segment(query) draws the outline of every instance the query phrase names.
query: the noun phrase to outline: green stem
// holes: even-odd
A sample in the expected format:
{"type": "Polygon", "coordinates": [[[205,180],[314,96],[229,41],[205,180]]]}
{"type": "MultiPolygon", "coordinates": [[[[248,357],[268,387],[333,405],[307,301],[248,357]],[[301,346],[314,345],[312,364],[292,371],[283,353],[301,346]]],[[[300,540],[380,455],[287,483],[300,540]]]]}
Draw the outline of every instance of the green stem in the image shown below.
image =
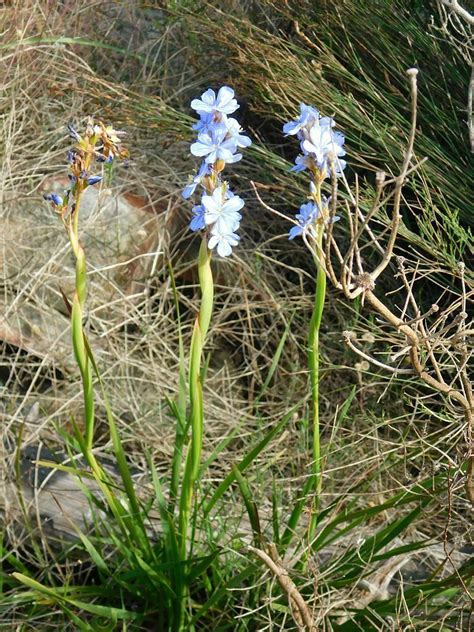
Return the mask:
{"type": "MultiPolygon", "coordinates": [[[[312,473],[314,481],[314,487],[315,495],[311,513],[310,525],[308,534],[310,542],[314,534],[317,523],[317,514],[322,484],[321,459],[320,432],[319,405],[319,381],[320,377],[319,362],[319,335],[325,299],[326,289],[326,276],[323,267],[318,263],[315,299],[309,330],[309,339],[308,360],[310,375],[312,403],[311,401],[312,423],[312,442],[313,458],[312,473]]],[[[318,248],[323,240],[318,239],[318,248]]]]}
{"type": "MultiPolygon", "coordinates": [[[[308,540],[310,544],[317,528],[318,513],[322,484],[321,446],[320,442],[319,391],[320,369],[320,330],[326,294],[326,276],[324,268],[321,262],[324,224],[320,224],[318,228],[318,232],[316,240],[316,252],[314,257],[317,270],[317,275],[314,306],[309,328],[308,347],[308,361],[311,387],[312,449],[313,453],[312,478],[314,482],[314,498],[311,509],[308,533],[308,540]]],[[[315,199],[320,209],[322,209],[321,188],[319,183],[315,193],[315,199]]]]}
{"type": "MultiPolygon", "coordinates": [[[[200,310],[195,322],[191,343],[189,374],[189,387],[190,409],[189,426],[191,431],[191,435],[186,456],[179,507],[178,533],[179,543],[179,561],[184,564],[187,560],[187,543],[190,526],[190,520],[193,502],[195,483],[198,475],[201,457],[203,438],[203,405],[201,367],[204,343],[209,326],[213,307],[214,287],[211,266],[211,252],[207,246],[207,240],[205,236],[201,243],[198,260],[198,270],[201,293],[201,303],[200,310]]],[[[178,598],[179,606],[179,618],[176,629],[184,630],[184,615],[186,604],[186,596],[188,588],[183,582],[178,598]]],[[[193,542],[189,545],[191,552],[193,542]]]]}
{"type": "Polygon", "coordinates": [[[199,278],[201,293],[201,308],[195,322],[191,344],[189,375],[190,421],[191,437],[186,459],[180,502],[179,522],[180,550],[182,561],[186,558],[187,541],[195,482],[198,474],[201,457],[203,438],[203,405],[201,371],[201,367],[204,343],[209,326],[213,307],[214,288],[211,267],[211,253],[207,247],[207,241],[204,237],[199,251],[198,266],[199,278]]]}
{"type": "Polygon", "coordinates": [[[71,316],[72,338],[74,352],[81,374],[83,390],[85,417],[85,445],[88,451],[92,450],[95,418],[92,371],[87,351],[85,346],[83,326],[83,311],[87,295],[87,284],[85,252],[80,244],[78,236],[78,220],[81,192],[77,192],[73,218],[69,228],[69,235],[72,248],[76,258],[75,287],[71,316]]]}

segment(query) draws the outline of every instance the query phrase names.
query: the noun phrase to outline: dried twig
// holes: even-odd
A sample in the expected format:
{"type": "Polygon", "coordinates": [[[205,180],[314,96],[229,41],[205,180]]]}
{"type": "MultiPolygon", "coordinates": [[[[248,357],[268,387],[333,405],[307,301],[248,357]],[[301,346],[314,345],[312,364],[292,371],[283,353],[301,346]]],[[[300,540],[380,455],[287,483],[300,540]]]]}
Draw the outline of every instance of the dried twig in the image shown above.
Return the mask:
{"type": "Polygon", "coordinates": [[[447,8],[455,13],[470,25],[474,25],[474,15],[473,15],[459,4],[458,0],[440,0],[441,3],[447,8]]]}
{"type": "Polygon", "coordinates": [[[315,624],[309,608],[301,594],[283,566],[279,558],[274,545],[270,544],[268,546],[270,555],[263,550],[250,546],[247,547],[249,551],[260,559],[274,575],[283,591],[287,594],[294,619],[300,630],[310,632],[316,632],[317,628],[315,624]]]}
{"type": "MultiPolygon", "coordinates": [[[[392,354],[393,361],[401,356],[407,356],[412,368],[399,368],[385,364],[364,352],[356,345],[350,332],[343,332],[343,339],[352,351],[369,362],[391,373],[415,374],[433,391],[448,398],[456,415],[462,412],[467,428],[467,469],[466,488],[468,498],[474,503],[474,486],[472,479],[474,472],[472,441],[474,408],[472,389],[467,373],[469,355],[467,342],[467,294],[465,285],[463,264],[458,268],[462,286],[462,299],[457,307],[449,306],[430,328],[429,317],[440,310],[436,303],[423,315],[415,297],[414,286],[421,274],[416,265],[412,276],[408,278],[403,258],[397,258],[399,273],[405,293],[404,305],[400,316],[393,312],[375,293],[375,282],[391,262],[400,222],[400,209],[403,187],[408,173],[414,170],[410,165],[413,154],[417,115],[417,70],[412,68],[407,71],[411,88],[411,124],[407,147],[399,175],[388,180],[383,173],[377,174],[375,195],[369,211],[364,214],[359,207],[359,185],[357,181],[353,192],[348,188],[348,198],[345,202],[347,220],[350,236],[350,245],[342,256],[336,244],[331,223],[326,237],[324,264],[327,276],[336,288],[342,290],[346,297],[352,300],[360,296],[365,301],[382,317],[383,321],[394,328],[397,337],[401,335],[399,351],[392,354]],[[375,233],[371,226],[378,210],[392,204],[392,218],[388,228],[375,233]],[[371,271],[365,269],[361,253],[364,248],[373,245],[381,254],[381,260],[371,271]],[[368,238],[368,243],[361,243],[365,234],[368,238]],[[460,310],[452,319],[453,309],[460,310]]],[[[337,206],[337,187],[333,173],[330,215],[334,217],[337,206]]],[[[343,175],[342,181],[348,185],[343,175]]]]}

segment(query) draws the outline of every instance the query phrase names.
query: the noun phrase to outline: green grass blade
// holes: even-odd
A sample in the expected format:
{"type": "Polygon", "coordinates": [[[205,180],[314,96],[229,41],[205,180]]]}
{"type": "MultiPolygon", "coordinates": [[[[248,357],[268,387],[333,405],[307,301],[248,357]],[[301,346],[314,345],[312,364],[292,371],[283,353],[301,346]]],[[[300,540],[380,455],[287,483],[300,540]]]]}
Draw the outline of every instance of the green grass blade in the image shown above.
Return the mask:
{"type": "MultiPolygon", "coordinates": [[[[270,430],[267,434],[241,461],[237,466],[239,471],[242,473],[268,445],[283,429],[287,424],[294,412],[298,408],[298,404],[290,410],[274,428],[270,430]]],[[[213,494],[211,498],[204,507],[204,515],[207,516],[215,505],[225,492],[235,480],[235,475],[232,470],[220,484],[213,494]]]]}
{"type": "Polygon", "coordinates": [[[273,538],[273,542],[278,546],[280,542],[280,529],[279,506],[279,501],[277,493],[275,478],[273,478],[272,483],[272,520],[273,538]]]}
{"type": "Polygon", "coordinates": [[[109,618],[113,620],[124,619],[135,619],[138,615],[122,608],[116,608],[108,606],[104,606],[82,601],[74,598],[70,596],[66,596],[56,589],[48,587],[33,579],[19,573],[13,573],[15,579],[37,593],[50,599],[51,601],[60,605],[65,603],[92,614],[109,618]]]}
{"type": "Polygon", "coordinates": [[[172,288],[176,313],[179,353],[179,368],[178,395],[176,403],[168,400],[168,404],[173,413],[177,423],[176,428],[176,434],[172,462],[172,470],[169,499],[170,511],[174,512],[178,496],[179,484],[179,479],[181,471],[183,455],[183,449],[186,438],[187,429],[186,426],[186,411],[188,391],[187,380],[187,374],[185,362],[184,342],[182,332],[182,325],[178,294],[172,265],[170,261],[168,265],[169,276],[172,288]]]}
{"type": "Polygon", "coordinates": [[[446,488],[443,484],[445,478],[441,475],[439,475],[416,484],[410,489],[405,490],[395,495],[383,503],[372,507],[368,507],[353,511],[342,511],[331,521],[323,528],[315,540],[314,545],[317,549],[327,546],[362,522],[366,522],[378,514],[393,508],[398,508],[413,502],[427,502],[446,488]],[[350,524],[343,529],[336,531],[336,527],[341,524],[346,522],[350,524]]]}
{"type": "Polygon", "coordinates": [[[232,464],[232,470],[243,498],[250,522],[254,538],[255,546],[260,547],[263,540],[259,517],[257,506],[253,499],[251,490],[249,484],[236,465],[232,464]]]}
{"type": "Polygon", "coordinates": [[[216,550],[210,554],[200,559],[194,560],[194,564],[191,570],[188,575],[188,583],[190,584],[199,578],[203,576],[206,571],[211,565],[219,554],[219,551],[216,550]]]}
{"type": "Polygon", "coordinates": [[[129,501],[132,513],[131,520],[127,520],[126,523],[133,534],[137,542],[144,550],[147,556],[152,556],[152,548],[143,522],[142,513],[136,494],[130,471],[119,435],[116,426],[115,421],[104,385],[90,346],[86,336],[84,336],[85,347],[99,384],[104,402],[108,424],[118,468],[120,473],[126,494],[129,501]]]}
{"type": "Polygon", "coordinates": [[[255,405],[257,405],[264,394],[270,383],[277,368],[289,333],[291,329],[291,325],[296,312],[295,309],[290,315],[288,323],[278,344],[272,359],[267,375],[263,384],[255,400],[255,405]]]}
{"type": "Polygon", "coordinates": [[[30,46],[50,44],[55,45],[80,45],[108,50],[119,53],[122,55],[135,58],[143,62],[146,61],[141,55],[99,40],[92,40],[80,37],[56,36],[43,36],[39,37],[34,37],[24,38],[18,41],[8,42],[0,45],[0,50],[4,50],[17,47],[21,43],[22,46],[30,46]]]}

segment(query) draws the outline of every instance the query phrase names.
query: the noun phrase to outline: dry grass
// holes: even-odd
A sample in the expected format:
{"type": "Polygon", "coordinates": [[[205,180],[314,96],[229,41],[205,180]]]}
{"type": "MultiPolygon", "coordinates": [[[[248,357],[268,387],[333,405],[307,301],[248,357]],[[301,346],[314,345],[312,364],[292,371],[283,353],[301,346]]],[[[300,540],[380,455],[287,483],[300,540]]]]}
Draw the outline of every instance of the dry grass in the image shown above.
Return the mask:
{"type": "MultiPolygon", "coordinates": [[[[139,4],[54,2],[14,0],[0,8],[0,72],[5,81],[0,99],[1,181],[0,223],[9,229],[0,238],[0,294],[1,317],[24,333],[26,326],[48,327],[48,348],[37,349],[42,336],[32,328],[37,350],[0,342],[0,410],[5,436],[12,436],[24,425],[24,442],[58,444],[57,428],[70,428],[70,411],[81,420],[80,382],[68,356],[68,329],[58,293],[58,275],[67,283],[70,265],[61,225],[42,201],[42,192],[53,174],[64,173],[65,125],[93,114],[127,130],[132,157],[130,167],[114,174],[113,195],[139,194],[158,213],[160,234],[151,252],[142,253],[144,274],[136,292],[126,292],[120,272],[129,253],[120,252],[109,266],[99,259],[91,265],[92,298],[87,325],[98,350],[103,376],[131,463],[145,472],[144,446],[150,450],[160,472],[166,477],[173,449],[174,429],[164,398],[176,396],[178,375],[178,345],[175,304],[168,266],[171,261],[176,280],[186,349],[198,299],[194,260],[197,246],[186,230],[188,206],[180,200],[179,190],[193,166],[188,156],[188,98],[217,75],[213,56],[210,71],[192,61],[196,48],[183,41],[183,24],[172,20],[158,8],[141,8],[139,4]],[[101,305],[104,277],[113,296],[113,307],[101,305]],[[39,401],[40,415],[30,419],[27,412],[39,401]]],[[[302,247],[285,242],[286,227],[258,205],[247,183],[248,176],[270,186],[268,192],[286,212],[296,204],[302,188],[285,174],[286,164],[272,135],[265,137],[265,119],[274,116],[274,103],[283,105],[278,118],[286,116],[302,96],[311,100],[313,91],[301,95],[276,87],[306,72],[309,61],[290,48],[276,51],[269,33],[266,42],[259,32],[260,57],[240,46],[238,62],[247,64],[251,78],[243,97],[259,82],[268,52],[278,67],[261,87],[265,98],[248,97],[252,111],[246,114],[260,143],[231,178],[247,201],[242,243],[232,261],[216,262],[217,301],[207,349],[211,354],[205,397],[206,406],[205,459],[239,423],[239,431],[209,470],[205,484],[215,484],[292,405],[301,404],[286,430],[255,463],[249,478],[263,516],[268,516],[273,478],[283,501],[289,503],[309,469],[305,345],[313,288],[311,262],[302,247]],[[277,370],[261,402],[256,401],[282,335],[288,329],[288,338],[277,370]],[[290,78],[280,75],[291,60],[290,78]],[[266,174],[261,168],[262,157],[270,166],[266,174]]],[[[370,332],[365,348],[385,354],[387,342],[374,320],[358,307],[347,307],[334,293],[329,297],[323,334],[323,399],[324,441],[331,446],[325,477],[325,503],[341,499],[357,484],[358,504],[374,503],[430,474],[439,461],[455,453],[463,435],[458,425],[416,387],[372,373],[342,346],[340,331],[351,328],[361,336],[370,332]],[[354,384],[358,390],[349,415],[338,428],[337,413],[354,384]]],[[[437,507],[420,528],[436,538],[446,523],[445,507],[437,507]]],[[[458,499],[452,506],[451,529],[466,533],[465,503],[458,499]]],[[[90,228],[98,242],[111,236],[93,215],[90,228]]],[[[235,53],[241,37],[233,24],[226,33],[235,53]]],[[[4,458],[3,476],[12,477],[12,457],[4,458]]],[[[425,236],[419,246],[433,267],[425,236]]],[[[259,615],[271,625],[269,604],[259,615]]],[[[373,164],[375,157],[359,157],[359,164],[373,164]]],[[[101,449],[107,450],[104,422],[101,449]]],[[[387,280],[387,289],[394,289],[394,280],[387,280]]]]}

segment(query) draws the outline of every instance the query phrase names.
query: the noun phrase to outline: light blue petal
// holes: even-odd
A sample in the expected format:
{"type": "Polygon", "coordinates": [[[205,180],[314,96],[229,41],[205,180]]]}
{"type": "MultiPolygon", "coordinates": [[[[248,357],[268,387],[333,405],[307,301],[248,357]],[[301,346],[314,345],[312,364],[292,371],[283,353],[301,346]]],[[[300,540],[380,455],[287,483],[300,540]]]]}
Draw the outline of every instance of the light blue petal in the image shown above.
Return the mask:
{"type": "Polygon", "coordinates": [[[197,184],[197,183],[192,182],[186,186],[183,190],[182,192],[182,196],[184,199],[188,199],[192,196],[195,191],[197,184]]]}
{"type": "Polygon", "coordinates": [[[199,217],[194,217],[191,221],[189,225],[190,230],[194,232],[195,232],[204,228],[205,224],[203,218],[199,217]]]}
{"type": "Polygon", "coordinates": [[[299,163],[301,164],[297,164],[290,169],[290,172],[298,172],[302,171],[306,169],[306,165],[303,163],[299,163]]]}
{"type": "Polygon", "coordinates": [[[216,95],[213,89],[209,88],[201,95],[201,100],[207,105],[214,105],[216,101],[216,95]]]}
{"type": "Polygon", "coordinates": [[[249,137],[245,135],[240,134],[236,136],[236,142],[238,147],[245,148],[249,147],[252,143],[252,141],[249,137]]]}
{"type": "Polygon", "coordinates": [[[217,148],[216,152],[217,158],[226,161],[224,162],[228,162],[232,159],[233,155],[233,154],[232,150],[228,149],[221,145],[221,146],[217,148]]]}
{"type": "Polygon", "coordinates": [[[197,99],[193,99],[191,103],[191,108],[196,111],[200,114],[208,113],[212,112],[212,107],[197,99]]]}
{"type": "Polygon", "coordinates": [[[283,130],[284,134],[291,135],[295,134],[300,130],[301,126],[298,121],[292,121],[285,124],[284,123],[283,130]]]}
{"type": "Polygon", "coordinates": [[[206,163],[211,164],[213,164],[217,159],[217,152],[218,151],[214,150],[205,158],[206,163]]]}
{"type": "Polygon", "coordinates": [[[205,144],[201,142],[197,141],[197,142],[191,144],[190,150],[191,154],[200,157],[206,156],[213,149],[207,144],[205,144]]]}
{"type": "Polygon", "coordinates": [[[237,212],[243,207],[245,203],[243,199],[238,196],[234,195],[231,199],[226,200],[222,208],[224,213],[231,212],[237,212]]]}
{"type": "Polygon", "coordinates": [[[289,240],[291,240],[298,236],[302,234],[302,227],[300,226],[294,226],[290,229],[289,234],[289,240]]]}
{"type": "Polygon", "coordinates": [[[217,246],[217,252],[221,257],[225,257],[229,256],[232,252],[232,250],[231,246],[228,242],[224,240],[220,240],[217,246]]]}
{"type": "Polygon", "coordinates": [[[219,90],[217,97],[217,101],[221,104],[225,105],[226,104],[234,98],[234,90],[231,88],[227,86],[222,86],[219,90]]]}
{"type": "Polygon", "coordinates": [[[219,208],[219,204],[213,196],[214,195],[203,195],[201,199],[201,203],[204,208],[207,212],[213,213],[217,212],[218,208],[219,208]]]}
{"type": "Polygon", "coordinates": [[[232,164],[237,162],[241,160],[243,156],[242,155],[241,153],[236,153],[230,158],[225,161],[229,164],[232,164]]]}

